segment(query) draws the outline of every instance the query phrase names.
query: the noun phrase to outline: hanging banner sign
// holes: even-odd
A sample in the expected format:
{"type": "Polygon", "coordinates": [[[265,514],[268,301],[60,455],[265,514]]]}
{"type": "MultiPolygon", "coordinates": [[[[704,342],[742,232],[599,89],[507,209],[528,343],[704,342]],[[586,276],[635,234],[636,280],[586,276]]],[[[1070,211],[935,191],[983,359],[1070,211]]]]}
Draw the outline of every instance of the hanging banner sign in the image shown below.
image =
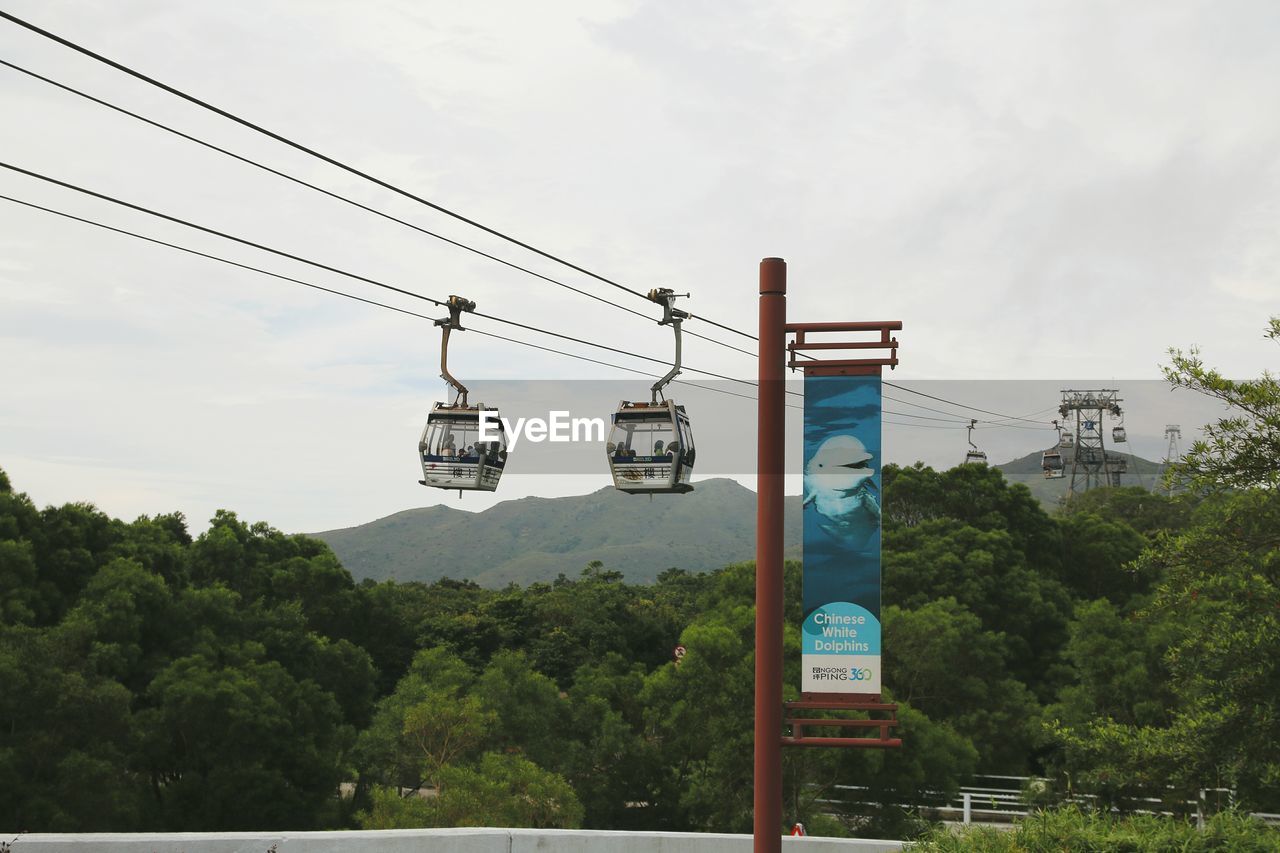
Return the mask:
{"type": "Polygon", "coordinates": [[[881,376],[877,375],[805,375],[804,433],[802,693],[881,694],[881,376]]]}

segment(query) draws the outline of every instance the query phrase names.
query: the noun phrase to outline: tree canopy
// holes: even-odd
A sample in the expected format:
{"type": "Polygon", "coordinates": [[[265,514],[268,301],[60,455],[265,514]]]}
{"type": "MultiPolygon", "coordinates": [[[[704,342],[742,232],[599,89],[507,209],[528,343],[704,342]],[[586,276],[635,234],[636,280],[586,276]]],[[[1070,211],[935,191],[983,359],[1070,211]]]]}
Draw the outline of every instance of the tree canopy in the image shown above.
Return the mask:
{"type": "MultiPolygon", "coordinates": [[[[289,829],[477,825],[745,831],[751,826],[755,566],[745,562],[702,574],[671,568],[638,585],[599,562],[569,567],[554,582],[492,589],[445,577],[431,584],[355,581],[324,543],[219,511],[197,537],[178,513],[120,521],[83,502],[39,509],[0,474],[0,825],[29,831],[289,829]]],[[[903,750],[789,751],[784,760],[785,817],[829,832],[892,835],[914,831],[913,808],[977,773],[1054,773],[1122,808],[1142,790],[1230,785],[1244,804],[1280,807],[1280,457],[1276,445],[1280,392],[1273,378],[1229,382],[1190,355],[1174,351],[1170,381],[1218,397],[1239,409],[1210,428],[1173,473],[1188,489],[1173,499],[1134,489],[1097,489],[1052,514],[986,466],[884,468],[884,693],[899,703],[903,750]]],[[[785,682],[792,697],[799,683],[800,564],[786,564],[785,682]]]]}

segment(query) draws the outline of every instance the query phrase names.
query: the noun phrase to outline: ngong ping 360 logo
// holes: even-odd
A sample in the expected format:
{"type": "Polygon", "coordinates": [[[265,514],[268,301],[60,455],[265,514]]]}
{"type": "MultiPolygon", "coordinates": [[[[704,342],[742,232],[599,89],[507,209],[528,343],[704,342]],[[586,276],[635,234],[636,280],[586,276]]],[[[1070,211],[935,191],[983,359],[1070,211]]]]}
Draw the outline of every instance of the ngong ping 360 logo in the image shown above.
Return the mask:
{"type": "Polygon", "coordinates": [[[816,681],[853,681],[858,682],[873,680],[873,670],[868,667],[847,667],[835,666],[831,667],[815,666],[810,669],[810,677],[816,681]]]}

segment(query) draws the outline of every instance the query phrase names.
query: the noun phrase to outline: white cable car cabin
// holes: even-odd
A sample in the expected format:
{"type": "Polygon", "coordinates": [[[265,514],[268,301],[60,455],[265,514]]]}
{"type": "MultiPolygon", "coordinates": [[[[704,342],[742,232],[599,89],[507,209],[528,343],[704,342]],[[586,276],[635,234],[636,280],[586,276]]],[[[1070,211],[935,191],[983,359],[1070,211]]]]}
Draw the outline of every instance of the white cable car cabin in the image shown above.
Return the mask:
{"type": "Polygon", "coordinates": [[[682,321],[690,316],[687,312],[674,308],[675,293],[669,287],[650,290],[648,299],[663,306],[664,314],[658,324],[672,326],[675,339],[675,354],[672,368],[652,386],[650,403],[622,401],[612,417],[612,427],[606,448],[612,479],[617,490],[633,494],[679,494],[693,491],[690,481],[696,453],[689,419],[683,407],[668,399],[659,399],[665,386],[681,373],[682,321]]]}
{"type": "Polygon", "coordinates": [[[635,494],[686,493],[694,490],[689,481],[693,470],[695,451],[690,423],[683,407],[669,399],[655,403],[622,401],[613,417],[613,424],[607,446],[609,463],[615,487],[620,491],[635,494]]]}
{"type": "Polygon", "coordinates": [[[507,437],[496,409],[486,409],[483,405],[473,406],[436,403],[421,436],[419,450],[423,474],[422,485],[453,490],[496,491],[507,457],[507,437]],[[486,420],[486,440],[482,440],[480,424],[486,420]]]}
{"type": "Polygon", "coordinates": [[[987,464],[987,454],[976,446],[972,440],[972,433],[976,426],[976,420],[972,420],[968,428],[968,442],[970,446],[970,450],[966,453],[964,464],[987,464]]]}
{"type": "Polygon", "coordinates": [[[1064,464],[1062,455],[1058,449],[1055,448],[1042,452],[1042,467],[1045,479],[1059,478],[1063,476],[1064,464]]]}
{"type": "Polygon", "coordinates": [[[462,311],[474,311],[476,303],[451,294],[446,304],[451,316],[434,322],[442,329],[440,375],[457,394],[452,404],[438,402],[434,404],[419,440],[419,458],[423,475],[420,484],[437,488],[464,491],[495,491],[505,467],[508,440],[497,409],[487,408],[482,404],[468,406],[468,389],[449,372],[447,363],[449,339],[452,330],[464,331],[459,321],[462,311]]]}
{"type": "Polygon", "coordinates": [[[1125,428],[1122,426],[1117,426],[1112,428],[1112,440],[1116,443],[1125,443],[1127,440],[1127,434],[1125,428]]]}
{"type": "Polygon", "coordinates": [[[1060,448],[1069,449],[1074,448],[1075,444],[1075,439],[1074,434],[1065,431],[1061,436],[1059,444],[1060,448]]]}

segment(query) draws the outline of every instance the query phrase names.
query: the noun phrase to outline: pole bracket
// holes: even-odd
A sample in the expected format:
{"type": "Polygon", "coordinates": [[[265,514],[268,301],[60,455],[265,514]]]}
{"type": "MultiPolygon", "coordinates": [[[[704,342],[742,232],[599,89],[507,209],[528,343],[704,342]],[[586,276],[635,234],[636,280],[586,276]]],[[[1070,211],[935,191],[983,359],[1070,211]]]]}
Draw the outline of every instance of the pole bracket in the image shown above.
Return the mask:
{"type": "Polygon", "coordinates": [[[902,330],[902,321],[864,321],[858,322],[796,323],[786,325],[786,333],[795,335],[795,340],[787,344],[789,356],[787,365],[790,370],[803,369],[806,375],[878,375],[884,366],[894,369],[899,362],[897,357],[898,341],[890,332],[902,330]],[[800,354],[809,351],[832,350],[874,350],[888,350],[888,354],[882,354],[877,357],[824,359],[808,357],[801,361],[800,354]],[[878,333],[877,339],[809,341],[805,335],[821,333],[878,333]]]}
{"type": "Polygon", "coordinates": [[[891,736],[890,730],[898,726],[897,704],[880,702],[879,696],[869,695],[865,698],[803,699],[784,703],[784,724],[790,726],[791,735],[781,737],[782,746],[857,748],[883,749],[902,747],[901,738],[891,736]],[[816,736],[806,734],[806,728],[862,729],[871,731],[868,735],[848,735],[816,736]],[[867,715],[859,718],[816,716],[812,713],[820,711],[857,712],[867,715]]]}

